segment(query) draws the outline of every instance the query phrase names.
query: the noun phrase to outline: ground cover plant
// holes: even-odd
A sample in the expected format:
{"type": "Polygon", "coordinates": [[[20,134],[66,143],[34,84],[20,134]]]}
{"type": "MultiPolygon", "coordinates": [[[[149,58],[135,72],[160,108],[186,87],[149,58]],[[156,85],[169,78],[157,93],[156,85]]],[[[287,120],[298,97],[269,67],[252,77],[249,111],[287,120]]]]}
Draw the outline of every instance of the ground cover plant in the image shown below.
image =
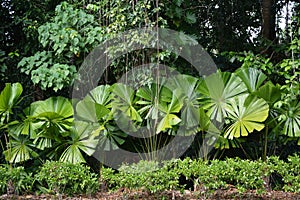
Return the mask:
{"type": "Polygon", "coordinates": [[[224,160],[214,160],[210,162],[206,161],[187,158],[168,161],[160,164],[152,161],[142,161],[136,164],[129,165],[125,164],[118,170],[105,167],[101,169],[101,177],[94,173],[90,173],[90,168],[81,164],[77,164],[57,162],[53,161],[44,163],[34,174],[28,173],[22,167],[7,170],[6,166],[1,167],[2,174],[0,180],[1,194],[4,199],[10,186],[12,190],[12,194],[48,194],[56,196],[73,196],[77,194],[84,194],[91,197],[99,191],[99,195],[103,193],[103,189],[108,190],[112,193],[121,189],[128,189],[123,195],[130,194],[130,191],[142,191],[154,196],[158,197],[166,191],[170,191],[174,193],[178,190],[183,196],[187,190],[191,191],[195,197],[214,197],[217,190],[227,190],[234,187],[237,191],[237,196],[250,191],[254,191],[253,195],[264,195],[274,189],[279,190],[283,190],[297,196],[300,191],[300,185],[299,178],[300,174],[299,167],[294,167],[299,161],[299,155],[289,156],[288,161],[283,161],[278,158],[273,156],[269,158],[267,162],[260,160],[255,161],[229,158],[224,160]],[[267,177],[274,183],[266,182],[267,177]],[[101,191],[99,185],[104,186],[101,191]]]}

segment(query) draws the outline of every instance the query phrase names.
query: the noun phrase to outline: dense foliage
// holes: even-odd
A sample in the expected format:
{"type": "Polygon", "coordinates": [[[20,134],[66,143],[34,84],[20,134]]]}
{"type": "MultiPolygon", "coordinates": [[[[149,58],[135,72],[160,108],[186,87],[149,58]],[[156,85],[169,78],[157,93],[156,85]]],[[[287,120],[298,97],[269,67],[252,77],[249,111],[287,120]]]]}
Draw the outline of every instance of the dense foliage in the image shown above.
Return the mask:
{"type": "MultiPolygon", "coordinates": [[[[251,188],[263,193],[269,188],[299,193],[299,156],[290,156],[300,150],[300,4],[293,0],[229,1],[211,0],[196,1],[188,0],[135,1],[127,0],[80,1],[40,0],[28,1],[12,0],[2,0],[0,5],[2,24],[0,32],[0,165],[0,193],[24,193],[36,191],[54,194],[91,194],[99,189],[98,178],[111,189],[123,188],[142,189],[154,193],[166,190],[182,190],[188,188],[206,192],[235,186],[242,192],[251,188]],[[132,51],[118,57],[110,63],[94,85],[81,99],[71,93],[74,82],[83,80],[79,73],[85,59],[98,46],[126,31],[144,28],[166,28],[178,31],[178,38],[174,39],[183,47],[201,44],[214,60],[218,70],[207,76],[202,75],[173,49],[162,49],[158,47],[159,39],[153,35],[148,38],[140,38],[137,31],[130,32],[131,45],[147,43],[149,38],[154,39],[145,49],[132,51]],[[97,152],[116,152],[121,149],[143,155],[141,162],[131,165],[123,164],[119,170],[101,167],[106,156],[98,157],[97,152]],[[193,142],[180,159],[159,163],[147,160],[164,160],[157,150],[169,143],[176,137],[183,137],[194,136],[193,142]],[[171,67],[160,74],[153,63],[161,64],[171,67]],[[138,67],[150,64],[147,71],[137,71],[138,67]],[[98,177],[90,171],[100,172],[98,177]]],[[[128,50],[128,46],[116,45],[106,49],[107,55],[112,57],[123,51],[128,50]]],[[[181,145],[175,145],[169,153],[180,152],[181,145]]],[[[97,72],[92,72],[92,76],[98,76],[97,72]]]]}
{"type": "Polygon", "coordinates": [[[39,193],[52,194],[56,195],[59,194],[67,194],[71,195],[76,194],[92,194],[96,192],[99,188],[99,184],[97,174],[91,173],[89,167],[83,166],[85,165],[67,163],[55,162],[50,162],[48,161],[42,165],[40,169],[33,174],[26,172],[24,168],[22,167],[11,168],[10,166],[1,166],[0,169],[1,174],[0,179],[0,194],[25,194],[32,193],[35,191],[39,193]]]}
{"type": "MultiPolygon", "coordinates": [[[[4,136],[10,140],[6,144],[8,149],[3,152],[8,162],[13,163],[19,163],[37,157],[48,158],[76,163],[85,161],[82,152],[90,156],[99,148],[108,151],[118,149],[125,141],[127,136],[126,132],[143,136],[145,129],[141,132],[141,127],[147,127],[148,132],[154,131],[156,136],[152,140],[157,143],[153,146],[144,146],[144,150],[150,153],[160,147],[158,136],[164,135],[175,136],[199,135],[203,137],[208,134],[217,134],[209,138],[217,141],[214,146],[219,149],[223,149],[242,146],[243,140],[238,139],[247,137],[251,133],[265,130],[266,137],[259,142],[264,143],[268,142],[267,134],[277,134],[282,131],[280,135],[285,135],[298,140],[299,136],[297,125],[290,121],[298,119],[297,109],[295,115],[285,115],[291,111],[276,106],[284,92],[270,81],[264,82],[267,77],[257,69],[249,68],[240,68],[235,73],[219,72],[206,77],[198,79],[187,75],[176,75],[171,79],[165,81],[165,85],[152,84],[134,89],[128,85],[117,83],[111,86],[107,85],[102,85],[95,88],[83,99],[77,102],[74,107],[75,111],[76,121],[74,121],[74,111],[71,102],[63,97],[52,97],[45,100],[32,103],[29,107],[24,109],[18,119],[12,120],[11,115],[14,107],[19,101],[22,90],[21,84],[8,84],[0,95],[2,104],[1,117],[2,125],[7,131],[4,136]],[[224,123],[223,127],[214,127],[216,122],[224,123]],[[160,87],[159,96],[156,96],[156,89],[160,87]],[[285,116],[285,121],[276,119],[285,116]],[[158,102],[154,101],[154,97],[158,97],[158,102]]],[[[139,144],[133,144],[132,152],[135,148],[140,153],[139,144]]],[[[261,156],[266,159],[268,149],[264,149],[261,156]]]]}
{"type": "Polygon", "coordinates": [[[42,192],[48,194],[66,194],[70,195],[77,194],[91,194],[96,192],[99,188],[99,184],[97,174],[91,173],[89,167],[84,166],[79,164],[63,163],[59,162],[52,162],[46,161],[48,162],[44,163],[37,174],[35,174],[34,179],[38,185],[37,187],[42,192]]]}
{"type": "Polygon", "coordinates": [[[237,188],[242,192],[248,190],[255,190],[259,193],[266,192],[268,188],[272,187],[278,190],[282,189],[286,191],[299,192],[299,166],[295,166],[299,159],[297,154],[288,158],[287,163],[281,160],[277,157],[270,157],[267,163],[260,160],[254,161],[229,158],[223,161],[215,160],[208,162],[187,158],[183,160],[176,160],[168,161],[161,166],[157,163],[144,161],[133,165],[123,165],[118,172],[108,168],[104,168],[102,172],[102,180],[106,182],[109,188],[115,190],[123,187],[131,189],[143,189],[155,193],[171,189],[183,190],[188,188],[197,191],[202,191],[204,195],[219,189],[225,189],[233,186],[237,188]],[[272,182],[265,182],[270,175],[272,182]],[[150,168],[149,165],[156,166],[150,168]]]}
{"type": "Polygon", "coordinates": [[[260,194],[267,192],[270,188],[280,190],[299,193],[300,189],[299,184],[300,172],[298,164],[299,162],[299,156],[295,155],[289,157],[287,161],[283,161],[276,157],[269,157],[267,163],[260,160],[254,161],[246,160],[242,160],[238,158],[233,159],[206,161],[187,158],[167,161],[161,164],[151,161],[142,161],[136,164],[130,165],[125,164],[117,171],[110,168],[103,168],[100,177],[90,171],[89,167],[80,164],[76,164],[48,161],[42,165],[40,169],[33,174],[25,171],[23,167],[11,168],[8,166],[1,166],[0,169],[1,174],[0,179],[0,195],[7,193],[8,188],[13,188],[12,192],[18,194],[40,193],[56,195],[93,194],[100,190],[99,185],[101,184],[113,191],[123,188],[134,190],[140,189],[152,193],[159,194],[166,190],[182,190],[201,191],[198,195],[209,197],[216,189],[225,189],[231,187],[235,187],[241,192],[248,190],[254,190],[260,194]],[[271,181],[266,183],[269,176],[271,181]]]}

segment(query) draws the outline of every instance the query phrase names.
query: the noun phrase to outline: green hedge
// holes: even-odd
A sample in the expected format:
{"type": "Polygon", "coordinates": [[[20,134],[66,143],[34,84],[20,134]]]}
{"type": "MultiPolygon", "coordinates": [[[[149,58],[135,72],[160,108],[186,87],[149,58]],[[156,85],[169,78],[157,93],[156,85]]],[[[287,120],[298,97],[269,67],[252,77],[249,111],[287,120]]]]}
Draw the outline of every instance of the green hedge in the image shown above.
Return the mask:
{"type": "MultiPolygon", "coordinates": [[[[107,185],[110,190],[116,190],[120,188],[136,189],[140,189],[154,193],[159,193],[168,190],[181,190],[186,189],[188,183],[190,188],[194,188],[199,191],[208,192],[212,192],[218,189],[227,189],[234,186],[241,192],[248,190],[255,190],[259,193],[263,193],[271,184],[267,181],[272,179],[272,188],[278,190],[300,193],[300,159],[298,155],[294,155],[289,157],[287,161],[283,161],[276,157],[269,157],[266,163],[260,160],[254,161],[230,158],[225,160],[214,160],[207,162],[200,160],[194,160],[187,158],[183,160],[177,159],[161,163],[144,161],[131,165],[123,165],[118,171],[110,168],[102,168],[101,175],[101,181],[107,185]]],[[[50,161],[46,161],[34,174],[26,172],[23,167],[17,167],[13,168],[8,165],[0,165],[0,194],[6,194],[8,185],[13,188],[15,194],[36,193],[59,194],[92,194],[98,191],[100,185],[98,176],[90,171],[90,168],[81,164],[75,164],[50,161]]]]}
{"type": "Polygon", "coordinates": [[[40,169],[40,171],[35,175],[35,179],[38,183],[38,187],[43,193],[66,194],[70,195],[75,194],[90,194],[94,193],[98,190],[99,186],[98,178],[96,174],[90,172],[90,168],[86,166],[79,164],[66,163],[60,162],[53,162],[47,161],[40,169]]]}
{"type": "Polygon", "coordinates": [[[232,186],[236,187],[241,192],[248,190],[256,190],[257,193],[263,193],[271,184],[267,181],[279,176],[280,181],[275,182],[274,188],[288,192],[300,192],[300,159],[297,155],[289,157],[287,163],[281,160],[277,157],[270,157],[266,163],[260,160],[254,161],[244,160],[237,158],[234,159],[230,158],[223,161],[215,160],[209,162],[205,162],[201,160],[194,160],[187,158],[183,160],[179,159],[165,162],[161,166],[157,163],[143,161],[137,164],[131,165],[123,165],[119,171],[108,168],[102,168],[102,181],[106,183],[111,190],[116,190],[120,188],[139,189],[143,189],[153,193],[171,189],[184,190],[185,184],[180,184],[179,180],[183,178],[185,183],[192,182],[195,189],[210,192],[220,189],[226,189],[232,186]],[[153,166],[153,170],[149,170],[149,166],[153,166]]]}
{"type": "Polygon", "coordinates": [[[90,168],[86,166],[79,164],[64,163],[60,162],[50,161],[45,162],[34,175],[31,173],[27,173],[23,167],[18,167],[12,168],[6,165],[0,166],[0,195],[7,193],[7,186],[13,187],[15,194],[36,193],[59,194],[66,194],[70,195],[77,194],[90,194],[94,193],[99,189],[99,185],[98,176],[95,174],[90,172],[90,168]]]}

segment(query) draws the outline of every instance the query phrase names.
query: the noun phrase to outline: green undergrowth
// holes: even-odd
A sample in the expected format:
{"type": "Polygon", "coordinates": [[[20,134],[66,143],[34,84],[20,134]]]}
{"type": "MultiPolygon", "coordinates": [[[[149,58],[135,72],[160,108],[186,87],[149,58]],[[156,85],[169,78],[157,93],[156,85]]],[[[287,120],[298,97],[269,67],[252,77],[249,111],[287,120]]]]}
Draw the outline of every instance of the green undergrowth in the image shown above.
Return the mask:
{"type": "Polygon", "coordinates": [[[63,163],[64,162],[47,161],[37,170],[32,173],[27,173],[23,167],[8,168],[7,166],[0,166],[0,194],[7,194],[7,188],[10,187],[14,189],[14,194],[24,194],[33,193],[42,194],[40,193],[49,194],[64,194],[68,195],[85,194],[89,195],[95,193],[99,188],[99,183],[97,174],[91,172],[89,167],[81,164],[63,163]]]}
{"type": "Polygon", "coordinates": [[[269,157],[266,163],[261,160],[254,161],[248,160],[244,160],[237,158],[229,158],[225,160],[214,160],[207,162],[200,160],[193,160],[189,158],[182,160],[178,159],[164,162],[160,165],[157,163],[151,162],[146,165],[147,161],[143,161],[137,164],[131,165],[124,165],[118,170],[114,170],[110,168],[102,168],[102,181],[106,183],[108,188],[112,190],[116,190],[120,188],[138,189],[142,189],[151,193],[162,192],[166,190],[182,190],[187,189],[208,192],[212,192],[218,189],[227,189],[230,187],[236,187],[241,193],[250,190],[256,190],[257,193],[264,193],[267,189],[272,188],[289,192],[300,192],[300,158],[296,155],[289,157],[286,162],[281,160],[277,157],[269,157]],[[149,166],[153,166],[153,170],[149,170],[149,166]]]}
{"type": "Polygon", "coordinates": [[[110,191],[115,191],[121,188],[127,188],[130,190],[141,190],[156,194],[169,190],[174,190],[183,191],[187,189],[202,193],[209,194],[218,189],[228,189],[233,187],[237,188],[240,193],[250,190],[254,190],[259,194],[263,194],[269,189],[298,193],[300,192],[300,159],[298,155],[294,155],[289,157],[286,161],[281,160],[277,157],[269,157],[266,162],[259,160],[254,161],[235,158],[228,158],[224,160],[216,160],[208,161],[186,158],[182,160],[178,159],[160,163],[151,161],[140,161],[139,163],[130,165],[124,164],[117,170],[105,167],[101,168],[101,176],[92,172],[88,166],[81,164],[76,164],[48,161],[41,166],[38,170],[28,173],[24,167],[13,167],[6,165],[0,165],[0,194],[2,195],[11,190],[16,194],[20,195],[25,194],[65,194],[70,196],[78,194],[93,194],[100,191],[100,184],[105,184],[110,191]]]}

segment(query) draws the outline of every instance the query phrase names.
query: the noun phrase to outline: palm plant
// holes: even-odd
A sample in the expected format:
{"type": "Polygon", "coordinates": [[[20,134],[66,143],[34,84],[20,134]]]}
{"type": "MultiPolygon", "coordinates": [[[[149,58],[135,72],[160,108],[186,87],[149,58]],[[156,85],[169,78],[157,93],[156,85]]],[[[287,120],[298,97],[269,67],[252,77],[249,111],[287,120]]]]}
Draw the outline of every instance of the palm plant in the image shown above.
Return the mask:
{"type": "Polygon", "coordinates": [[[7,83],[2,91],[0,95],[0,127],[9,122],[10,118],[10,117],[13,113],[12,109],[13,110],[21,100],[21,98],[20,97],[23,91],[22,85],[19,83],[15,83],[13,84],[7,83]]]}
{"type": "Polygon", "coordinates": [[[254,130],[261,131],[265,126],[263,122],[268,118],[269,107],[265,100],[256,97],[250,96],[247,94],[238,96],[230,101],[230,105],[227,110],[229,122],[228,121],[229,127],[225,131],[225,138],[233,139],[235,137],[237,138],[243,136],[248,136],[248,134],[253,132],[254,130]]]}
{"type": "Polygon", "coordinates": [[[18,135],[12,132],[9,132],[9,142],[7,142],[7,150],[3,152],[7,161],[10,163],[18,163],[23,162],[30,159],[30,158],[34,158],[38,157],[38,154],[35,150],[35,146],[28,136],[22,135],[18,135]]]}
{"type": "Polygon", "coordinates": [[[203,107],[212,120],[216,120],[218,122],[224,122],[224,120],[228,115],[228,109],[229,101],[234,98],[247,92],[247,88],[241,79],[234,74],[227,72],[222,72],[218,71],[218,72],[211,75],[203,79],[200,84],[199,90],[202,95],[199,99],[203,107]]]}
{"type": "Polygon", "coordinates": [[[73,109],[70,101],[62,97],[54,97],[43,101],[34,102],[27,108],[23,110],[23,115],[20,116],[20,120],[11,121],[8,125],[8,130],[10,141],[9,143],[10,147],[5,151],[6,159],[13,163],[22,162],[38,155],[37,153],[46,149],[50,149],[50,157],[57,156],[55,152],[51,150],[61,143],[68,135],[69,129],[71,128],[73,121],[73,109]]]}
{"type": "Polygon", "coordinates": [[[199,132],[199,125],[201,125],[200,120],[201,113],[200,106],[198,99],[200,97],[199,88],[199,80],[196,78],[191,76],[185,75],[177,75],[172,79],[172,83],[170,87],[174,92],[177,96],[178,100],[179,99],[183,106],[181,110],[181,120],[182,120],[180,124],[181,126],[180,132],[176,133],[178,134],[185,135],[195,134],[198,130],[199,132]]]}
{"type": "Polygon", "coordinates": [[[7,125],[9,140],[7,143],[7,149],[4,153],[6,159],[11,163],[23,162],[32,158],[45,154],[49,158],[58,159],[62,161],[73,162],[85,162],[81,152],[91,155],[94,152],[97,145],[97,140],[95,140],[95,135],[91,134],[94,130],[83,122],[73,124],[73,108],[71,103],[68,99],[61,97],[53,97],[43,101],[33,102],[29,107],[23,110],[23,115],[20,115],[20,120],[11,121],[7,125]]]}
{"type": "Polygon", "coordinates": [[[36,121],[40,123],[40,127],[38,127],[36,137],[33,137],[35,146],[42,150],[46,148],[51,148],[57,145],[53,143],[62,141],[64,137],[68,136],[71,127],[73,122],[73,117],[74,111],[71,103],[68,99],[61,97],[52,97],[44,101],[41,101],[34,111],[33,116],[35,117],[36,121]]]}
{"type": "Polygon", "coordinates": [[[85,162],[85,160],[81,152],[83,152],[87,155],[90,156],[95,152],[98,141],[96,138],[98,136],[97,132],[94,132],[95,128],[86,122],[78,121],[76,121],[74,125],[71,129],[70,132],[68,139],[59,146],[58,146],[56,150],[63,149],[64,149],[59,159],[59,160],[64,162],[79,163],[85,162]]]}
{"type": "Polygon", "coordinates": [[[45,100],[32,103],[28,108],[24,109],[18,120],[11,120],[12,109],[19,103],[23,87],[19,84],[7,84],[5,88],[0,95],[0,106],[1,128],[6,130],[5,134],[7,147],[4,153],[7,160],[12,163],[22,162],[40,155],[44,155],[49,158],[72,162],[85,162],[84,154],[89,156],[93,154],[97,148],[106,151],[112,151],[117,149],[126,142],[127,135],[133,133],[135,137],[144,138],[145,152],[156,151],[160,142],[168,142],[167,137],[176,135],[185,136],[200,134],[202,139],[209,138],[206,142],[218,148],[242,147],[241,142],[245,141],[245,137],[254,132],[264,132],[264,158],[266,157],[268,137],[273,136],[276,132],[281,132],[289,137],[300,138],[300,103],[296,99],[288,105],[276,107],[281,97],[282,91],[279,87],[272,84],[263,73],[258,70],[250,68],[242,68],[233,73],[219,72],[203,78],[197,78],[186,75],[177,75],[168,80],[162,78],[159,83],[153,83],[134,89],[124,84],[118,83],[112,86],[104,85],[99,86],[90,91],[84,99],[75,102],[74,111],[70,100],[62,97],[53,97],[45,100]],[[152,140],[153,144],[146,145],[145,141],[152,140]]]}
{"type": "MultiPolygon", "coordinates": [[[[21,100],[21,95],[23,91],[22,85],[19,83],[13,83],[15,84],[6,83],[5,88],[1,91],[0,98],[0,129],[4,130],[5,128],[6,130],[11,119],[11,115],[13,115],[13,110],[18,104],[21,100]]],[[[0,140],[1,146],[3,150],[5,149],[4,145],[2,143],[2,136],[4,139],[5,143],[10,150],[14,147],[19,146],[15,143],[9,143],[11,138],[7,133],[6,131],[2,131],[0,136],[0,140]]],[[[18,160],[22,158],[23,157],[19,157],[17,158],[13,156],[12,155],[11,151],[7,151],[3,153],[8,156],[6,157],[10,157],[10,160],[18,160]]],[[[20,148],[22,149],[18,148],[13,149],[13,151],[22,151],[26,152],[27,148],[20,148]]],[[[28,155],[27,153],[25,157],[29,156],[28,155]]]]}
{"type": "Polygon", "coordinates": [[[296,101],[298,100],[294,101],[288,106],[286,111],[285,112],[285,120],[283,120],[284,125],[283,132],[290,137],[300,137],[300,101],[296,101]]]}
{"type": "Polygon", "coordinates": [[[265,121],[269,115],[269,104],[261,97],[258,94],[259,89],[262,88],[266,77],[263,73],[255,69],[247,68],[241,68],[234,73],[222,72],[218,71],[217,73],[204,78],[200,84],[200,92],[203,96],[199,98],[201,104],[211,119],[223,124],[224,128],[218,127],[221,132],[215,145],[215,147],[219,148],[242,147],[241,142],[246,141],[242,138],[255,131],[261,131],[265,126],[265,121]]]}
{"type": "Polygon", "coordinates": [[[115,150],[119,148],[119,146],[125,142],[126,134],[125,134],[117,128],[117,124],[113,121],[116,110],[113,106],[112,101],[112,86],[106,85],[102,85],[95,88],[89,92],[83,100],[77,102],[76,107],[76,121],[83,121],[89,124],[93,129],[89,130],[91,135],[97,141],[96,147],[102,150],[106,151],[115,150]]]}

